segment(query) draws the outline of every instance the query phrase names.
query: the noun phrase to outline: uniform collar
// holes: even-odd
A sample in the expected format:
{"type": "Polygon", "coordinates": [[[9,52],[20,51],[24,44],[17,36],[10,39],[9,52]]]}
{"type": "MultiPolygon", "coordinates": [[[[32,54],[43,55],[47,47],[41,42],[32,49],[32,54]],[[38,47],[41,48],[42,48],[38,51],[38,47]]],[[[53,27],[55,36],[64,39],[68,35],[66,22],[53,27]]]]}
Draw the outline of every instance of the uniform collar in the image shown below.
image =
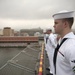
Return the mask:
{"type": "Polygon", "coordinates": [[[75,38],[75,36],[73,32],[70,32],[63,37],[64,38],[73,38],[71,39],[75,38]]]}
{"type": "Polygon", "coordinates": [[[69,32],[69,33],[65,35],[62,39],[60,38],[58,43],[60,44],[61,42],[64,38],[75,39],[75,36],[73,32],[69,32]]]}

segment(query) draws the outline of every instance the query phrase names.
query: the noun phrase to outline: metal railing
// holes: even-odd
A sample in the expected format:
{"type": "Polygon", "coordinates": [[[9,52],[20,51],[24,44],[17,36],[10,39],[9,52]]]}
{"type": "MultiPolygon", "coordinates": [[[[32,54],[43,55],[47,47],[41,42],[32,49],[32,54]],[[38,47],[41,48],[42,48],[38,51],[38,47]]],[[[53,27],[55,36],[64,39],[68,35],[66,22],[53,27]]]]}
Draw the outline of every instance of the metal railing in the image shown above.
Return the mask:
{"type": "Polygon", "coordinates": [[[44,44],[42,44],[42,49],[40,57],[40,62],[39,67],[39,71],[38,75],[43,75],[43,68],[44,62],[43,64],[44,60],[44,44]]]}

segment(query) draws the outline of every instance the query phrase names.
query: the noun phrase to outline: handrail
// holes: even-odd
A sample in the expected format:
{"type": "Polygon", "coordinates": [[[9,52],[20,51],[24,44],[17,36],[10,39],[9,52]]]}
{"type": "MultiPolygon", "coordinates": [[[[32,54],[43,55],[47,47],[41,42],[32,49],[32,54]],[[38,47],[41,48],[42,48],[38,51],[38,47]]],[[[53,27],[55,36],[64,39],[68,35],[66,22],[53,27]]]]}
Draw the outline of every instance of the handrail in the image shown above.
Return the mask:
{"type": "Polygon", "coordinates": [[[43,66],[44,54],[44,44],[42,44],[42,49],[40,57],[40,62],[39,67],[39,71],[38,75],[43,75],[43,66]]]}

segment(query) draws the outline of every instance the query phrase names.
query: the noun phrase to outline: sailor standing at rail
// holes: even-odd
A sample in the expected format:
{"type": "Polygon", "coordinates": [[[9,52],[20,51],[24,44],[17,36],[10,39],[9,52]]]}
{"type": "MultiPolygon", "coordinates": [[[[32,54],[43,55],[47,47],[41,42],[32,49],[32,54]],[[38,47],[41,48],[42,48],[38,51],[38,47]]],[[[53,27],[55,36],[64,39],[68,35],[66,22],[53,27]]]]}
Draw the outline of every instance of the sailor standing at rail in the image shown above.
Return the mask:
{"type": "Polygon", "coordinates": [[[53,59],[54,51],[56,47],[57,43],[55,35],[53,34],[51,29],[48,30],[49,36],[46,47],[47,52],[49,60],[49,62],[50,68],[49,66],[50,70],[50,74],[46,74],[49,75],[53,75],[54,70],[53,63],[53,59]]]}
{"type": "Polygon", "coordinates": [[[45,31],[44,32],[44,38],[45,50],[46,52],[46,46],[48,39],[49,35],[47,30],[45,31]]]}
{"type": "Polygon", "coordinates": [[[75,75],[75,36],[71,29],[74,21],[74,11],[62,11],[53,15],[54,21],[54,27],[55,33],[59,34],[61,37],[61,42],[59,42],[59,46],[58,44],[56,49],[55,49],[53,61],[54,61],[54,69],[55,67],[54,71],[55,69],[54,73],[55,71],[54,75],[75,75]]]}

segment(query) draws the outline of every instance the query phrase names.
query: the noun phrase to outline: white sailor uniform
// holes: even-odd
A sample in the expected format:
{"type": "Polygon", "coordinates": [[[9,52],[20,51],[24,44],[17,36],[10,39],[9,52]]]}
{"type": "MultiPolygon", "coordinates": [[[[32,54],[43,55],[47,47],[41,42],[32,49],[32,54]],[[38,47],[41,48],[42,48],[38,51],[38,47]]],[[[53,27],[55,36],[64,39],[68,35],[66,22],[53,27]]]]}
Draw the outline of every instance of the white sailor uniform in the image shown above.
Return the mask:
{"type": "Polygon", "coordinates": [[[56,66],[56,75],[75,75],[75,34],[74,36],[73,32],[71,32],[69,33],[62,38],[68,38],[61,46],[59,49],[58,54],[57,52],[56,66]]]}
{"type": "Polygon", "coordinates": [[[56,39],[56,38],[52,32],[49,36],[49,37],[46,47],[47,52],[49,59],[50,69],[50,73],[53,73],[54,72],[53,61],[54,50],[55,50],[57,44],[56,39]]]}

